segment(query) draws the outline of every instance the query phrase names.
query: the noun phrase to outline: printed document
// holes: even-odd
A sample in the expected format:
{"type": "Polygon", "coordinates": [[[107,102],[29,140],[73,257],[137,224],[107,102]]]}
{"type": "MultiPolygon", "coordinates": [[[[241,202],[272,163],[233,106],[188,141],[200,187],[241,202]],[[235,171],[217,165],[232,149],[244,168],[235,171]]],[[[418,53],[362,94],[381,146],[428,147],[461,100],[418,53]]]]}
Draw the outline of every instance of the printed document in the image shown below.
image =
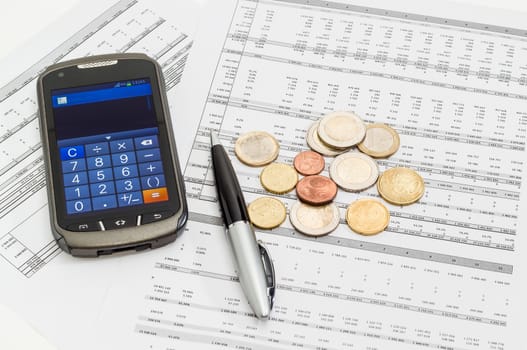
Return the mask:
{"type": "Polygon", "coordinates": [[[185,96],[176,115],[191,129],[178,139],[190,153],[184,168],[190,216],[185,233],[147,265],[133,271],[150,271],[143,280],[112,288],[100,323],[102,332],[119,332],[128,349],[293,349],[519,349],[524,347],[520,331],[524,328],[527,240],[522,236],[526,205],[524,186],[527,122],[527,32],[519,29],[387,9],[356,6],[347,3],[312,0],[235,0],[214,2],[195,45],[183,85],[185,96]],[[291,164],[294,155],[307,148],[306,131],[314,121],[332,110],[352,110],[369,123],[386,123],[398,131],[402,146],[391,158],[378,160],[381,171],[398,166],[412,167],[424,177],[427,192],[417,204],[402,207],[387,204],[392,218],[386,232],[368,238],[350,231],[343,218],[347,206],[359,197],[380,199],[375,187],[360,193],[339,192],[335,200],[341,212],[341,225],[327,237],[311,238],[296,232],[287,220],[280,228],[255,233],[268,247],[275,266],[277,282],[275,305],[269,321],[256,320],[238,282],[218,206],[210,159],[209,131],[217,130],[230,155],[248,203],[263,195],[279,198],[290,208],[297,199],[294,191],[283,195],[268,194],[259,183],[260,169],[241,164],[233,154],[234,141],[243,133],[255,130],[267,131],[277,138],[281,147],[278,161],[291,164]]]}
{"type": "Polygon", "coordinates": [[[79,259],[62,252],[55,242],[50,230],[36,97],[36,77],[49,65],[57,62],[89,55],[122,52],[143,52],[157,60],[163,68],[171,109],[177,100],[179,84],[192,42],[198,6],[189,2],[154,2],[126,0],[101,5],[101,1],[89,2],[90,11],[80,12],[76,9],[42,34],[39,41],[25,47],[20,55],[35,59],[31,67],[8,67],[18,72],[13,80],[0,88],[0,273],[1,277],[0,297],[2,301],[60,349],[86,349],[86,342],[79,339],[93,339],[91,331],[108,287],[113,283],[119,283],[122,269],[131,261],[141,260],[140,254],[99,259],[79,259]]]}

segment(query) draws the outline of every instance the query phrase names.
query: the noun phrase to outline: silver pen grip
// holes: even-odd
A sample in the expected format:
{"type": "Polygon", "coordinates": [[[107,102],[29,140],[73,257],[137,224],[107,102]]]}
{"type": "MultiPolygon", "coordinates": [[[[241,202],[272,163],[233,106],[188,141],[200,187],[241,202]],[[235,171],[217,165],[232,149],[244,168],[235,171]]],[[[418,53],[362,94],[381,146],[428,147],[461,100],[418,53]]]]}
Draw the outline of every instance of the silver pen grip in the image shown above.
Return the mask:
{"type": "Polygon", "coordinates": [[[227,235],[232,248],[235,261],[241,286],[255,314],[259,318],[268,318],[271,309],[270,300],[268,293],[268,284],[259,246],[251,226],[248,222],[239,221],[230,225],[227,229],[227,235]]]}

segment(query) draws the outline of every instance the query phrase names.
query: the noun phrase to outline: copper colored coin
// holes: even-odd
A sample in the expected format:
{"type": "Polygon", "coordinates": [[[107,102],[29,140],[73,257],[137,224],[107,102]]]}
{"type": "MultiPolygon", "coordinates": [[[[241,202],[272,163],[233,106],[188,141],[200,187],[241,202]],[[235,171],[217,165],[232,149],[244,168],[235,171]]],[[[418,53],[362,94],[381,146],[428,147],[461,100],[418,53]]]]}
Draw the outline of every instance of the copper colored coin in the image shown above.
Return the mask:
{"type": "Polygon", "coordinates": [[[296,155],[294,159],[294,166],[297,171],[301,174],[306,176],[319,174],[324,168],[325,164],[324,158],[319,154],[315,152],[311,151],[304,151],[296,155]]]}
{"type": "Polygon", "coordinates": [[[322,205],[331,202],[335,197],[337,193],[337,184],[327,177],[319,175],[311,175],[304,178],[297,183],[296,190],[298,198],[304,202],[313,205],[322,205]]]}

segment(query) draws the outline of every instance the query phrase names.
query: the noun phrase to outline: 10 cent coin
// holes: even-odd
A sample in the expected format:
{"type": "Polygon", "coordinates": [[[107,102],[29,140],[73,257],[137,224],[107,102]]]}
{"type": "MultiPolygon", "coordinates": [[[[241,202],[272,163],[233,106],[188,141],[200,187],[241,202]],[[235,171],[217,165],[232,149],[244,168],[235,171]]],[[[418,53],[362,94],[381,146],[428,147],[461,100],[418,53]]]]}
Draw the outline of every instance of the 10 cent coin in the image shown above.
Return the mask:
{"type": "Polygon", "coordinates": [[[260,180],[263,187],[268,191],[277,194],[281,194],[286,193],[294,189],[297,183],[298,179],[298,174],[295,169],[291,166],[286,164],[280,163],[272,163],[263,169],[260,175],[260,180]]]}
{"type": "Polygon", "coordinates": [[[254,226],[264,229],[271,229],[277,227],[282,224],[286,217],[286,207],[280,200],[270,197],[261,197],[248,204],[248,213],[250,220],[254,226]]]}

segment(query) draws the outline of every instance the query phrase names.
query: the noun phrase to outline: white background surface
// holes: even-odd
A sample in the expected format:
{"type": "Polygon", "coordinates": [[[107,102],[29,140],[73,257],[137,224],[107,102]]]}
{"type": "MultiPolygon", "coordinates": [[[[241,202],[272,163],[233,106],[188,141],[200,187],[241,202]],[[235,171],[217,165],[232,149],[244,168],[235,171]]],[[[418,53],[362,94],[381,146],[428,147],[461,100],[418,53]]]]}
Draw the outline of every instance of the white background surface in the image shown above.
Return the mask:
{"type": "MultiPolygon", "coordinates": [[[[39,44],[33,38],[50,27],[57,19],[62,18],[75,8],[83,3],[81,0],[50,0],[46,1],[26,0],[12,1],[0,0],[0,86],[6,83],[13,77],[21,73],[21,71],[12,69],[16,61],[18,67],[31,64],[41,58],[37,54],[33,57],[21,54],[25,51],[29,51],[28,46],[39,44]],[[21,60],[24,64],[20,64],[21,60]]],[[[498,8],[511,10],[511,16],[527,19],[527,1],[515,0],[458,0],[454,3],[479,5],[491,8],[498,8]]],[[[88,17],[94,13],[100,12],[113,2],[100,0],[90,0],[89,4],[92,10],[88,17]]],[[[423,6],[441,5],[446,11],[450,4],[443,0],[428,0],[422,2],[423,6]]],[[[506,25],[510,17],[493,18],[495,24],[506,25]]],[[[375,0],[367,1],[357,1],[364,5],[375,7],[375,0]]],[[[54,48],[41,47],[37,51],[42,55],[54,48]]],[[[13,348],[7,347],[0,335],[0,349],[6,349],[13,350],[13,348]]],[[[20,326],[16,323],[10,323],[13,331],[20,330],[20,326]]],[[[453,12],[452,17],[463,17],[470,14],[457,13],[453,12]]],[[[410,10],[404,8],[404,0],[399,1],[401,11],[410,10]]],[[[67,36],[71,35],[79,29],[72,26],[72,30],[67,36]]],[[[192,0],[203,5],[207,0],[192,0]]],[[[3,332],[11,331],[4,328],[5,323],[1,323],[3,332]]],[[[189,1],[187,0],[170,0],[174,1],[189,1]]],[[[34,347],[24,347],[29,349],[34,347]]],[[[527,23],[523,27],[527,27],[527,23]]]]}

